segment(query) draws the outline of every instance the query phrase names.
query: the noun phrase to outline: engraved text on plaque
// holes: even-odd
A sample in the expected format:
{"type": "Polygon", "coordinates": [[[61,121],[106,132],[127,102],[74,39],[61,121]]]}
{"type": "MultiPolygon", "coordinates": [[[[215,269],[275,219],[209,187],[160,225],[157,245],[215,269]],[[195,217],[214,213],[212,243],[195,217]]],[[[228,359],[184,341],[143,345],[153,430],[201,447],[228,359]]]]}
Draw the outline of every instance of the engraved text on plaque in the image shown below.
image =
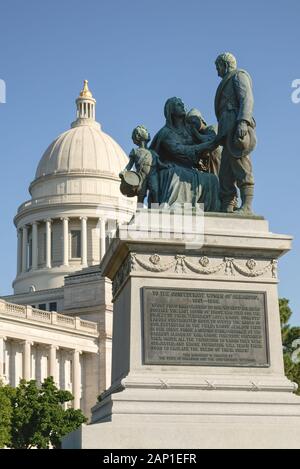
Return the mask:
{"type": "Polygon", "coordinates": [[[216,366],[237,366],[260,367],[268,366],[268,357],[266,331],[265,296],[263,292],[229,291],[190,289],[156,288],[144,287],[143,295],[144,364],[216,366]]]}

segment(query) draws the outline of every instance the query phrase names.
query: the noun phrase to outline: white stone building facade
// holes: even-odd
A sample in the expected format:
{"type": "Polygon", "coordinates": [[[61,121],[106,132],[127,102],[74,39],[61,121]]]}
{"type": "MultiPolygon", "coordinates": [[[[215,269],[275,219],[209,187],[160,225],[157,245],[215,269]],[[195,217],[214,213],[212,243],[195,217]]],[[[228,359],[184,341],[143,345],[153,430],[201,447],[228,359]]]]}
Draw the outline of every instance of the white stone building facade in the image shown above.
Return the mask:
{"type": "Polygon", "coordinates": [[[75,408],[82,408],[85,414],[89,416],[89,409],[96,399],[94,394],[96,385],[93,381],[93,377],[100,375],[99,364],[99,335],[97,323],[56,313],[36,309],[29,306],[17,305],[0,300],[0,378],[3,383],[17,386],[22,378],[27,380],[34,379],[40,384],[48,376],[53,376],[55,383],[59,388],[68,390],[73,393],[74,399],[73,404],[75,408]]]}
{"type": "Polygon", "coordinates": [[[135,201],[122,196],[119,190],[120,180],[118,175],[127,163],[127,156],[121,148],[110,136],[103,132],[99,123],[95,119],[96,103],[86,81],[76,101],[77,115],[70,129],[58,136],[49,146],[39,162],[34,179],[29,188],[31,198],[19,207],[14,220],[17,232],[17,274],[13,284],[14,294],[3,297],[0,326],[0,374],[4,381],[16,386],[21,377],[40,380],[49,375],[54,375],[58,386],[75,391],[74,407],[80,407],[88,414],[98,395],[109,386],[112,326],[111,284],[109,280],[102,277],[99,264],[107,248],[111,236],[117,225],[129,221],[135,209],[135,201]]]}

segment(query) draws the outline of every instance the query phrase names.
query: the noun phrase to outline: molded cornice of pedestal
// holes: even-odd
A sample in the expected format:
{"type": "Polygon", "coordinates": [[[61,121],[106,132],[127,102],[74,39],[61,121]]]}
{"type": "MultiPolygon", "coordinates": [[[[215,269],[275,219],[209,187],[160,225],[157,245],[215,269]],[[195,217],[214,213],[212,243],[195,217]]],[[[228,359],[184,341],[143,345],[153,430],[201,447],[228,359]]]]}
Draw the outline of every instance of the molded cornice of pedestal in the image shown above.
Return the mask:
{"type": "MultiPolygon", "coordinates": [[[[179,231],[170,233],[170,238],[162,237],[159,227],[151,226],[151,234],[142,225],[134,222],[129,225],[131,229],[126,231],[126,225],[122,226],[116,237],[112,242],[101,264],[102,273],[113,281],[113,291],[114,297],[125,282],[129,275],[140,276],[149,275],[158,277],[179,278],[207,278],[211,276],[219,280],[229,281],[277,283],[277,259],[291,248],[291,236],[274,234],[268,231],[268,222],[261,217],[254,217],[228,216],[224,214],[205,214],[203,240],[202,245],[193,249],[179,231]]],[[[161,211],[156,212],[161,215],[161,211]]]]}

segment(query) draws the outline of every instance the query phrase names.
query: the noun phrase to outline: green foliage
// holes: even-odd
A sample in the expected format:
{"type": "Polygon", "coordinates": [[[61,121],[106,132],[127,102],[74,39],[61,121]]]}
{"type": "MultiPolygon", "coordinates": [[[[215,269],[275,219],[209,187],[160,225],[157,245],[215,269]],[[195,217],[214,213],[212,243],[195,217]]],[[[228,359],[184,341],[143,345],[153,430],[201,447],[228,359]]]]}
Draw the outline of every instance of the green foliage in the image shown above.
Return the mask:
{"type": "Polygon", "coordinates": [[[298,384],[298,388],[296,392],[296,394],[300,395],[300,364],[296,364],[292,362],[290,355],[286,353],[284,353],[284,363],[285,373],[288,378],[293,382],[297,383],[298,384]]]}
{"type": "Polygon", "coordinates": [[[300,363],[293,363],[291,356],[294,350],[292,344],[294,340],[300,338],[300,327],[291,327],[288,322],[292,314],[292,312],[289,306],[289,301],[285,297],[279,300],[280,317],[282,337],[283,349],[283,353],[285,372],[286,376],[292,381],[298,384],[298,388],[296,394],[300,395],[300,363]]]}
{"type": "MultiPolygon", "coordinates": [[[[29,381],[21,380],[18,388],[2,387],[1,389],[6,389],[6,395],[7,399],[4,406],[8,415],[6,419],[6,427],[7,431],[3,438],[3,444],[11,448],[20,449],[27,449],[31,448],[46,449],[50,447],[59,448],[63,437],[68,433],[74,430],[87,420],[81,410],[75,410],[70,408],[65,411],[63,404],[72,400],[74,396],[68,391],[60,390],[55,386],[52,376],[44,380],[43,384],[39,387],[34,380],[29,381]]],[[[1,408],[1,393],[0,395],[0,410],[1,408]]]]}
{"type": "Polygon", "coordinates": [[[292,314],[292,312],[289,306],[289,300],[285,298],[280,298],[282,299],[279,299],[280,320],[282,326],[288,323],[289,320],[292,314]]]}
{"type": "Polygon", "coordinates": [[[13,387],[7,386],[3,386],[0,382],[0,448],[2,448],[9,445],[11,441],[11,424],[13,408],[12,409],[11,399],[15,391],[13,387]]]}

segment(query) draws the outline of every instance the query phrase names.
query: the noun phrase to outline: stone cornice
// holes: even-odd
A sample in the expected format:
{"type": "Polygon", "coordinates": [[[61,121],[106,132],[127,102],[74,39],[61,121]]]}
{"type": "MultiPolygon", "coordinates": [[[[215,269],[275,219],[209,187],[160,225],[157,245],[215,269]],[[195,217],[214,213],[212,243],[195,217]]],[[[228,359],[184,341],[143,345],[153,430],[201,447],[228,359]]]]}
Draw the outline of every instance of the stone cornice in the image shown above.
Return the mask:
{"type": "Polygon", "coordinates": [[[65,280],[65,285],[67,286],[75,284],[80,283],[84,280],[85,281],[92,282],[90,281],[104,280],[104,278],[101,274],[101,272],[94,272],[86,274],[71,275],[70,277],[66,277],[65,280]]]}
{"type": "Polygon", "coordinates": [[[113,180],[117,182],[120,182],[119,176],[113,173],[109,172],[90,170],[90,171],[86,169],[82,170],[79,168],[70,172],[63,171],[54,173],[39,177],[31,182],[29,188],[30,193],[33,186],[39,183],[54,179],[61,177],[67,177],[69,180],[73,177],[85,177],[101,179],[106,179],[113,180]]]}
{"type": "MultiPolygon", "coordinates": [[[[90,315],[92,313],[102,314],[109,313],[109,314],[113,313],[113,306],[110,304],[104,303],[100,303],[92,306],[79,306],[75,308],[67,309],[65,309],[63,313],[72,316],[80,315],[81,319],[82,318],[86,315],[90,315]]],[[[102,317],[99,316],[99,322],[97,322],[99,326],[100,327],[101,327],[102,321],[102,317]]]]}
{"type": "MultiPolygon", "coordinates": [[[[51,212],[51,216],[54,218],[59,218],[63,216],[74,217],[78,216],[78,209],[83,210],[90,210],[95,212],[95,218],[98,218],[102,215],[95,211],[101,207],[101,211],[106,212],[113,212],[118,210],[118,212],[132,214],[135,209],[135,205],[134,201],[125,200],[122,197],[97,195],[85,194],[76,195],[72,194],[73,195],[40,197],[42,198],[27,201],[20,205],[17,213],[13,220],[16,227],[20,221],[25,215],[41,213],[40,219],[42,219],[46,217],[42,214],[51,212]],[[69,212],[74,210],[74,214],[69,212]]],[[[30,223],[30,221],[25,222],[30,223]]]]}
{"type": "Polygon", "coordinates": [[[49,295],[54,297],[57,298],[57,296],[60,292],[61,296],[59,297],[63,298],[64,291],[63,290],[64,287],[60,287],[58,288],[54,288],[50,289],[40,290],[33,292],[20,293],[18,294],[4,295],[0,297],[6,301],[13,298],[17,300],[20,298],[28,296],[32,297],[33,296],[49,296],[49,295]]]}

